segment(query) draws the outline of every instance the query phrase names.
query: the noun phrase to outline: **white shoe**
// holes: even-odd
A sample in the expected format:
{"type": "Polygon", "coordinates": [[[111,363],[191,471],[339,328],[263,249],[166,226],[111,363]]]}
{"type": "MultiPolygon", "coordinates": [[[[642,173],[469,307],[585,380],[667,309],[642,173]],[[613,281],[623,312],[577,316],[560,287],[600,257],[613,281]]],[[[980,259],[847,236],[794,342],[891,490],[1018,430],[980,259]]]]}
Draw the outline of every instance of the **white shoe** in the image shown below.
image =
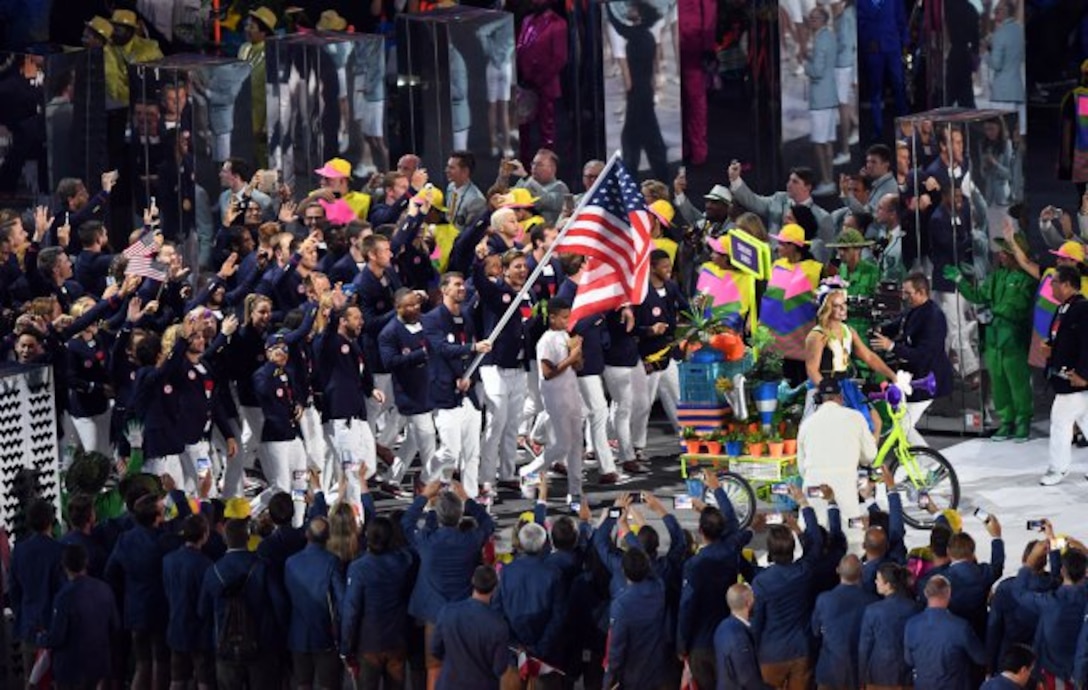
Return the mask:
{"type": "Polygon", "coordinates": [[[850,153],[839,153],[834,157],[832,162],[834,166],[844,165],[849,163],[851,159],[850,153]]]}
{"type": "Polygon", "coordinates": [[[825,196],[832,196],[838,191],[837,186],[830,182],[826,182],[817,186],[812,192],[812,196],[818,197],[825,196]]]}
{"type": "Polygon", "coordinates": [[[388,481],[393,484],[400,484],[406,472],[408,465],[401,458],[396,457],[389,473],[388,481]]]}
{"type": "Polygon", "coordinates": [[[1042,486],[1051,486],[1059,484],[1067,473],[1067,471],[1062,471],[1060,472],[1052,469],[1048,469],[1039,482],[1042,486]]]}
{"type": "Polygon", "coordinates": [[[858,144],[860,140],[859,131],[855,129],[848,137],[848,145],[854,145],[858,144]]]}

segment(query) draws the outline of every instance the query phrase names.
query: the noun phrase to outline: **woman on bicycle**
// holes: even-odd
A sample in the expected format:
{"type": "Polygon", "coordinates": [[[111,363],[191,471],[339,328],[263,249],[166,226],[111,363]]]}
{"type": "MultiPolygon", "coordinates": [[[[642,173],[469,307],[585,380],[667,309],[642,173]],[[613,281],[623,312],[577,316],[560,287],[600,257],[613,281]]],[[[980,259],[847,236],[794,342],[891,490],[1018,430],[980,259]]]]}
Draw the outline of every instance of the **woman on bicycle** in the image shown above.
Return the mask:
{"type": "Polygon", "coordinates": [[[806,370],[810,386],[805,408],[805,417],[813,410],[813,394],[823,377],[839,379],[845,405],[861,412],[869,419],[870,430],[876,428],[867,403],[859,388],[854,382],[854,359],[860,359],[872,370],[892,381],[896,380],[896,375],[881,358],[870,349],[853,329],[845,323],[847,318],[847,291],[839,287],[831,287],[820,295],[821,302],[817,314],[817,325],[811,329],[805,340],[806,370]]]}

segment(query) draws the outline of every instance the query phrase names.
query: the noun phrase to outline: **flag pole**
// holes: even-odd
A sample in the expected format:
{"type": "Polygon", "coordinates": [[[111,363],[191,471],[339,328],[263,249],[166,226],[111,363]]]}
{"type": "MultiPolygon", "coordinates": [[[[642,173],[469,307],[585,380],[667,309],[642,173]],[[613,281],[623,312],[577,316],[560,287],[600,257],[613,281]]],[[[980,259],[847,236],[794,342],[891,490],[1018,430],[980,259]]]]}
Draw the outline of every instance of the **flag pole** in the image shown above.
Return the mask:
{"type": "MultiPolygon", "coordinates": [[[[548,264],[556,246],[565,236],[571,226],[571,220],[577,216],[592,197],[608,173],[621,158],[621,154],[618,149],[609,160],[591,187],[582,197],[577,207],[573,210],[568,219],[517,294],[506,311],[489,334],[487,340],[493,342],[494,338],[503,330],[519,307],[521,302],[548,264]]],[[[463,375],[464,379],[469,379],[479,366],[486,354],[481,352],[475,356],[463,375]]]]}

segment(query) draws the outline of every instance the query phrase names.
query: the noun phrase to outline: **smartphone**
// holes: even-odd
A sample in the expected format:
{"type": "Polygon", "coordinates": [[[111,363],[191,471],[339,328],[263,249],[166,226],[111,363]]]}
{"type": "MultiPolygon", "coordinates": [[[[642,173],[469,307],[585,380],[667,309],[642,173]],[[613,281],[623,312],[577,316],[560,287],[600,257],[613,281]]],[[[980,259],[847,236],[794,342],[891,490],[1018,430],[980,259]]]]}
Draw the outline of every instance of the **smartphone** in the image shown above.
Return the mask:
{"type": "Polygon", "coordinates": [[[930,499],[927,492],[918,492],[918,503],[919,507],[923,508],[927,508],[930,504],[930,499]]]}
{"type": "Polygon", "coordinates": [[[630,501],[632,504],[636,504],[643,503],[643,492],[629,492],[630,501]]]}
{"type": "Polygon", "coordinates": [[[622,509],[618,507],[610,507],[607,514],[609,519],[618,519],[622,513],[622,509]]]}
{"type": "Polygon", "coordinates": [[[579,502],[572,502],[570,505],[571,512],[576,514],[580,513],[581,505],[579,502]]]}
{"type": "Polygon", "coordinates": [[[210,474],[212,465],[211,460],[207,458],[198,458],[196,462],[196,467],[198,478],[205,478],[210,474]]]}
{"type": "Polygon", "coordinates": [[[864,529],[865,526],[863,517],[856,517],[848,519],[848,527],[852,529],[864,529]]]}
{"type": "Polygon", "coordinates": [[[686,177],[686,166],[680,165],[678,171],[678,176],[685,177],[686,177]]]}
{"type": "Polygon", "coordinates": [[[674,497],[674,510],[693,510],[693,504],[692,497],[688,494],[680,494],[674,497]]]}
{"type": "Polygon", "coordinates": [[[1045,531],[1045,519],[1033,519],[1027,521],[1026,525],[1026,529],[1030,531],[1045,531]]]}
{"type": "Polygon", "coordinates": [[[981,508],[976,508],[973,513],[975,517],[984,523],[989,522],[990,516],[988,512],[981,508]]]}
{"type": "Polygon", "coordinates": [[[784,482],[772,484],[771,490],[773,495],[789,495],[790,484],[784,482]]]}
{"type": "Polygon", "coordinates": [[[766,516],[765,523],[769,525],[780,525],[784,523],[784,516],[780,513],[767,513],[766,516]]]}
{"type": "Polygon", "coordinates": [[[824,494],[822,489],[818,486],[810,486],[806,488],[806,496],[809,498],[824,498],[824,494]]]}

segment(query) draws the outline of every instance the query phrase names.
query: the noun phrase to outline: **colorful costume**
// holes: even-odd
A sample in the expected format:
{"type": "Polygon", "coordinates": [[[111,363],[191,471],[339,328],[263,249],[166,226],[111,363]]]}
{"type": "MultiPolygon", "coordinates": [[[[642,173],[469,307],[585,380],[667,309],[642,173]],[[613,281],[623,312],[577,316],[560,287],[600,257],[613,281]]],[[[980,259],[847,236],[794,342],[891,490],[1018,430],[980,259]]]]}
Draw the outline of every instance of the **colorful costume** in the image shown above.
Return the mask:
{"type": "Polygon", "coordinates": [[[722,268],[711,262],[706,262],[701,266],[696,286],[696,291],[710,295],[714,307],[726,307],[746,318],[751,306],[750,300],[752,276],[731,270],[722,268]]]}
{"type": "Polygon", "coordinates": [[[760,306],[760,321],[771,330],[775,337],[776,344],[785,359],[801,361],[805,360],[805,338],[814,325],[817,311],[816,292],[823,266],[819,262],[810,259],[794,264],[783,258],[774,262],[770,279],[760,306]]]}

